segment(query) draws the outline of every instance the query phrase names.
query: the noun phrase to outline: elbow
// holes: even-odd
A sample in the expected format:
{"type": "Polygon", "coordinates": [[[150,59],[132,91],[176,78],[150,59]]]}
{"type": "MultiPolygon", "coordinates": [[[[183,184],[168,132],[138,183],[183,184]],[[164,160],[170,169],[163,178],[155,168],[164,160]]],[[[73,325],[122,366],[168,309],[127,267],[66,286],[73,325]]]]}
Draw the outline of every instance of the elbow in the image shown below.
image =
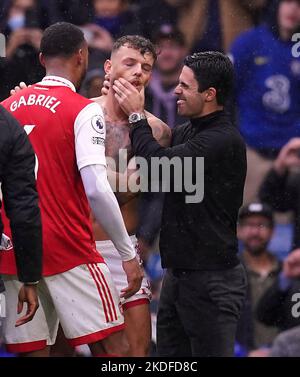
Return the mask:
{"type": "Polygon", "coordinates": [[[89,202],[89,203],[93,203],[98,200],[97,199],[99,195],[99,191],[96,186],[88,186],[90,187],[86,187],[85,190],[86,195],[89,202]]]}

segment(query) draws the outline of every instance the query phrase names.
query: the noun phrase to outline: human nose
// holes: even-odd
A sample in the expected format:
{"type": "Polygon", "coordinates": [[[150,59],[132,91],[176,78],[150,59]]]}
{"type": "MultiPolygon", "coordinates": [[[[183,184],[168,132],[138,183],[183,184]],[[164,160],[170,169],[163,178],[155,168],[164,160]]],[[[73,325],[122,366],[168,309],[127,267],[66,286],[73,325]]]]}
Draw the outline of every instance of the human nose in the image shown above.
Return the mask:
{"type": "Polygon", "coordinates": [[[136,67],[135,72],[135,76],[139,76],[139,78],[142,74],[142,67],[139,63],[136,67]]]}
{"type": "Polygon", "coordinates": [[[182,93],[182,88],[181,90],[179,83],[174,90],[174,94],[177,95],[183,94],[182,93]]]}

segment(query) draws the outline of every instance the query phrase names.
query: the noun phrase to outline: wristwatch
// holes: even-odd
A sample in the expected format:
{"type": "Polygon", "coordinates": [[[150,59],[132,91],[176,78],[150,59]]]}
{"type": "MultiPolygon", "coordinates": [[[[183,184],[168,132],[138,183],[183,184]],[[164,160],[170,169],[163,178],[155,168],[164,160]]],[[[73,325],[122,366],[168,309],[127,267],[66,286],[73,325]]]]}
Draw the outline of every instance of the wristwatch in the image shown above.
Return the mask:
{"type": "Polygon", "coordinates": [[[144,113],[139,113],[133,112],[135,113],[130,114],[129,119],[129,123],[132,124],[133,124],[143,119],[146,119],[146,117],[144,113]]]}

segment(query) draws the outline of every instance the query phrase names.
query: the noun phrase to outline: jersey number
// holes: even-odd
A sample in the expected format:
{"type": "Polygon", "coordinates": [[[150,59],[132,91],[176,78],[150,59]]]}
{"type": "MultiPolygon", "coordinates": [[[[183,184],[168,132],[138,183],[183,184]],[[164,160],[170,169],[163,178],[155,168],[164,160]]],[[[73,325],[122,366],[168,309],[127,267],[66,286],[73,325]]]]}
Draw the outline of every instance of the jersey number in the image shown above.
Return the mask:
{"type": "Polygon", "coordinates": [[[270,90],[264,94],[263,99],[263,104],[268,108],[278,113],[284,113],[289,109],[291,101],[290,94],[290,83],[289,79],[285,76],[281,75],[275,75],[266,79],[265,83],[266,87],[270,90]]]}

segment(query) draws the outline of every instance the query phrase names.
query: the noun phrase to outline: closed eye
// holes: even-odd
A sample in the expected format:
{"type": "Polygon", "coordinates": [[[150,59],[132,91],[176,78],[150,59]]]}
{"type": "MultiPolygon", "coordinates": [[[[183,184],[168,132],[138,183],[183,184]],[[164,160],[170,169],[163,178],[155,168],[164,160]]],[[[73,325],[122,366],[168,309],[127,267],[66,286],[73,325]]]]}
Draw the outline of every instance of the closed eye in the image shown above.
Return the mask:
{"type": "Polygon", "coordinates": [[[187,89],[190,87],[184,82],[181,82],[179,83],[182,88],[187,89]]]}
{"type": "Polygon", "coordinates": [[[144,65],[143,68],[146,72],[150,72],[152,69],[153,68],[149,65],[144,65]]]}

